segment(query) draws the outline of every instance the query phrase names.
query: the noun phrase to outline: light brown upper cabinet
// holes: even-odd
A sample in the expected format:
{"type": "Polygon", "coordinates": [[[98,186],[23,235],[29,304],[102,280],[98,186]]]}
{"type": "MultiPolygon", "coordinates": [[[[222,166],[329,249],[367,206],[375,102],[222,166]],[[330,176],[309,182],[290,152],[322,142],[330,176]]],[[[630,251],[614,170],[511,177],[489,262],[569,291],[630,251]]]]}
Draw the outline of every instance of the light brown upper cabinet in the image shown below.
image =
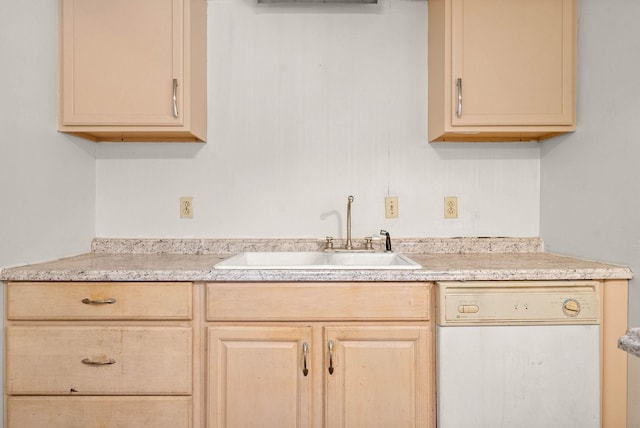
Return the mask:
{"type": "Polygon", "coordinates": [[[205,141],[206,135],[206,0],[60,0],[60,17],[59,130],[96,141],[205,141]]]}
{"type": "Polygon", "coordinates": [[[575,130],[577,7],[577,0],[428,0],[428,41],[429,141],[518,141],[541,140],[575,130]]]}

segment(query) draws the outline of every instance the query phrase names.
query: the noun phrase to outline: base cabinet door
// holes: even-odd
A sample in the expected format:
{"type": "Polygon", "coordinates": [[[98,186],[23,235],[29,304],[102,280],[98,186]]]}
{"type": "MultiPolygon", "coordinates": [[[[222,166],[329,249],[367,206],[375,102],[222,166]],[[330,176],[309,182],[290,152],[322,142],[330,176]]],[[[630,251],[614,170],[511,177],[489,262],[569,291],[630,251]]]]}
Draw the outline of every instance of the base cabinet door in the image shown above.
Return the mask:
{"type": "Polygon", "coordinates": [[[192,428],[192,397],[36,397],[10,396],[7,401],[7,423],[9,428],[34,428],[38,427],[57,428],[109,428],[140,427],[167,428],[192,428]]]}
{"type": "Polygon", "coordinates": [[[325,426],[333,428],[366,427],[371,428],[409,428],[428,427],[431,405],[428,394],[429,376],[428,371],[429,363],[430,329],[425,326],[372,326],[326,327],[324,333],[327,346],[326,355],[325,387],[326,391],[325,426]]]}
{"type": "Polygon", "coordinates": [[[208,391],[207,424],[208,428],[240,428],[244,427],[263,428],[302,428],[310,426],[311,408],[311,377],[308,372],[311,363],[309,353],[311,337],[311,327],[253,326],[217,326],[208,328],[208,391]]]}

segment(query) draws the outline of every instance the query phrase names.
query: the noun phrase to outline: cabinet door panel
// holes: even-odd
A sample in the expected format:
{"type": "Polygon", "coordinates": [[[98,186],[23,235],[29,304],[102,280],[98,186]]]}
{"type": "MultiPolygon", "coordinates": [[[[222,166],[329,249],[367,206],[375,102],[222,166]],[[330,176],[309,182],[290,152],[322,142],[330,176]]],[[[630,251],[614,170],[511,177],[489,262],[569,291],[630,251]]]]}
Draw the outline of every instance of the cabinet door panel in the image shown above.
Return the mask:
{"type": "MultiPolygon", "coordinates": [[[[304,362],[304,343],[311,345],[311,327],[284,327],[222,326],[208,328],[208,383],[209,396],[207,426],[211,428],[260,427],[299,428],[310,426],[311,398],[311,374],[303,374],[304,362]]],[[[307,368],[311,370],[311,348],[307,354],[307,368]]]]}
{"type": "Polygon", "coordinates": [[[172,428],[192,428],[192,399],[188,397],[19,397],[13,396],[7,398],[7,428],[45,427],[50,428],[85,428],[89,427],[112,428],[135,427],[172,428]]]}
{"type": "Polygon", "coordinates": [[[63,125],[182,125],[182,115],[173,116],[173,80],[177,78],[178,88],[176,93],[178,106],[182,110],[183,74],[182,66],[183,48],[183,13],[182,0],[63,0],[61,4],[62,53],[61,58],[62,99],[61,112],[63,125]]]}
{"type": "Polygon", "coordinates": [[[574,5],[572,0],[452,0],[452,51],[451,108],[452,125],[571,125],[574,120],[574,5]],[[462,109],[458,116],[458,79],[461,79],[462,109]]]}
{"type": "Polygon", "coordinates": [[[366,326],[346,327],[326,327],[325,332],[325,343],[333,342],[333,352],[331,357],[327,348],[325,366],[333,365],[333,374],[325,369],[326,389],[326,414],[327,426],[334,428],[362,427],[373,428],[385,428],[426,427],[431,426],[428,416],[434,401],[428,390],[430,359],[430,329],[425,326],[406,326],[370,327],[366,326]]]}
{"type": "Polygon", "coordinates": [[[6,328],[6,389],[9,394],[32,395],[60,394],[71,395],[124,394],[128,395],[149,394],[192,394],[192,329],[187,327],[17,327],[6,328]]]}

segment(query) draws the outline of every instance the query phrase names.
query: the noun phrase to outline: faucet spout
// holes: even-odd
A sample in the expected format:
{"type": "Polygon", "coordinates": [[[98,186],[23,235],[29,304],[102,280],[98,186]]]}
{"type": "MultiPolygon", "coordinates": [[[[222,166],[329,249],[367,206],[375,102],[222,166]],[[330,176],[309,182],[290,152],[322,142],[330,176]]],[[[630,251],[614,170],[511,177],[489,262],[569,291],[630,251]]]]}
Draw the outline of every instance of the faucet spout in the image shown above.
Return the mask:
{"type": "Polygon", "coordinates": [[[347,211],[347,218],[346,225],[347,223],[346,239],[345,248],[349,250],[353,249],[351,234],[351,206],[354,200],[354,196],[349,196],[348,198],[347,211]]]}

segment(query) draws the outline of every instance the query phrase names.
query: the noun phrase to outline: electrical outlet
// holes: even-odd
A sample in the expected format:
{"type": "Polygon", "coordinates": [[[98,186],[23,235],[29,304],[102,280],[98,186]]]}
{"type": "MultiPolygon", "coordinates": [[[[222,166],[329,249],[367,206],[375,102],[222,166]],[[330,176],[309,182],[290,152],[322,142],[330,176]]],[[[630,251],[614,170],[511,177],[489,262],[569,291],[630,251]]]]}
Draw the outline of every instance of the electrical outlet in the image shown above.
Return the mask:
{"type": "Polygon", "coordinates": [[[447,218],[457,218],[458,216],[458,204],[457,197],[445,197],[444,200],[444,217],[447,218]]]}
{"type": "Polygon", "coordinates": [[[180,197],[180,218],[185,219],[192,219],[193,217],[193,198],[191,197],[180,197]]]}
{"type": "Polygon", "coordinates": [[[398,198],[396,197],[385,197],[385,217],[388,218],[397,218],[399,217],[398,206],[398,198]]]}

